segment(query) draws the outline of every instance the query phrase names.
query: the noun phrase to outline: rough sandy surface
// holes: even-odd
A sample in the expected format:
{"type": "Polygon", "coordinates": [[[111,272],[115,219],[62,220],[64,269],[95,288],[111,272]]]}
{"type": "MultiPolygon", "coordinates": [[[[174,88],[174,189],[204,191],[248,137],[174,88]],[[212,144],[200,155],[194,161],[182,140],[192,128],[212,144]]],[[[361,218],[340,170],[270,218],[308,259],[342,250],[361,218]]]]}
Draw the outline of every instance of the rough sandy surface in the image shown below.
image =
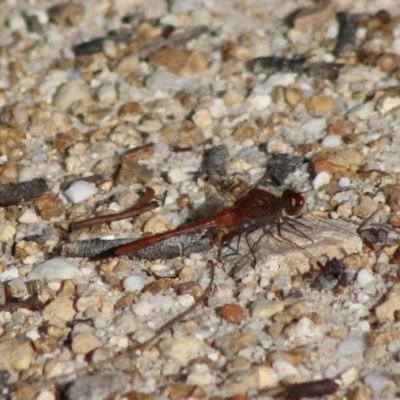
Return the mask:
{"type": "Polygon", "coordinates": [[[400,150],[400,6],[398,1],[340,1],[316,6],[312,1],[220,1],[104,0],[63,3],[6,0],[0,7],[0,377],[1,398],[53,400],[58,399],[112,399],[294,398],[326,396],[353,399],[393,399],[400,391],[400,279],[398,241],[400,202],[399,168],[400,150]],[[220,251],[215,244],[224,240],[222,233],[198,231],[192,236],[180,236],[131,256],[112,257],[99,240],[122,240],[161,232],[221,210],[217,206],[205,205],[206,198],[221,197],[208,184],[217,183],[227,199],[241,195],[269,169],[271,179],[266,183],[280,194],[285,187],[304,194],[307,202],[300,215],[279,225],[261,224],[264,228],[248,235],[242,225],[239,245],[234,239],[220,251]],[[88,226],[69,224],[95,216],[120,213],[141,202],[158,201],[137,217],[88,226]],[[140,346],[198,299],[198,307],[171,325],[146,347],[140,346]],[[78,258],[67,252],[79,241],[92,241],[85,247],[73,248],[78,258]],[[356,228],[361,227],[369,245],[365,247],[356,228]],[[218,145],[219,153],[206,160],[218,145]]]}

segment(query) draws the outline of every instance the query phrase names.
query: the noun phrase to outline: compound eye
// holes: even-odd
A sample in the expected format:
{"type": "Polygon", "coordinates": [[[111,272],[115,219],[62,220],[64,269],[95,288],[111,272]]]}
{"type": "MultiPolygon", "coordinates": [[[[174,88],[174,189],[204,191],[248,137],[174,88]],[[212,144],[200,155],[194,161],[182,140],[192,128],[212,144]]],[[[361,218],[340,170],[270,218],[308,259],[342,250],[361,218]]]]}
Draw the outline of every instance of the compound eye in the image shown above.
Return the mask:
{"type": "Polygon", "coordinates": [[[299,214],[303,208],[306,202],[305,198],[301,195],[301,194],[289,189],[286,189],[282,194],[282,199],[284,200],[285,206],[284,208],[287,215],[293,216],[299,214]]]}

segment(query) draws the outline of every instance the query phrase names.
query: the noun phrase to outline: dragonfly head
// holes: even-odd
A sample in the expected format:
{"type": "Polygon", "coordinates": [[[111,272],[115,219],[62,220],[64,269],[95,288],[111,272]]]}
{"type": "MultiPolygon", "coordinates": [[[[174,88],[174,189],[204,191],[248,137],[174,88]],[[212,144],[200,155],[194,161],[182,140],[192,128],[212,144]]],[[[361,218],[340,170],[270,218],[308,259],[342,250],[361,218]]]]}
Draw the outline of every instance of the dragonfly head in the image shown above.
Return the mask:
{"type": "Polygon", "coordinates": [[[306,202],[305,198],[301,194],[289,189],[288,189],[283,192],[281,197],[284,202],[284,209],[287,215],[292,216],[299,214],[303,208],[306,202]]]}

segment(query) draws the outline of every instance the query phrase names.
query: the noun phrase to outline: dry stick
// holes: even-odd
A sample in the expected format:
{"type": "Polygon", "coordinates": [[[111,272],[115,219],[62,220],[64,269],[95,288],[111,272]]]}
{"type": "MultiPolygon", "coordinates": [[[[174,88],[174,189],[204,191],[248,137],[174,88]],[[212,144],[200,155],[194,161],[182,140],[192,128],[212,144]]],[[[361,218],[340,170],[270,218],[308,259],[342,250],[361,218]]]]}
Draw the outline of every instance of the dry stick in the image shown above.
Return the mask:
{"type": "Polygon", "coordinates": [[[127,210],[120,213],[113,214],[102,216],[95,217],[71,223],[69,228],[72,230],[77,230],[85,227],[89,227],[95,225],[103,223],[107,223],[127,218],[133,217],[152,210],[158,207],[158,203],[154,201],[153,202],[149,202],[154,196],[155,193],[153,189],[146,187],[144,195],[140,198],[137,204],[127,210]]]}
{"type": "Polygon", "coordinates": [[[181,320],[195,310],[197,306],[203,302],[208,297],[212,290],[214,284],[215,272],[215,264],[212,260],[208,260],[207,264],[210,268],[210,282],[204,290],[202,294],[194,303],[181,313],[177,315],[159,328],[158,328],[156,332],[151,338],[144,342],[127,348],[124,352],[103,361],[99,362],[95,365],[81,368],[73,372],[63,375],[59,377],[55,377],[47,381],[46,383],[50,383],[54,382],[58,379],[65,379],[70,377],[77,376],[81,373],[92,371],[94,369],[116,361],[121,358],[140,350],[149,350],[154,344],[154,342],[181,320]]]}
{"type": "Polygon", "coordinates": [[[14,205],[19,205],[23,203],[30,202],[40,197],[49,192],[49,188],[44,178],[36,178],[26,182],[5,184],[0,186],[0,207],[8,207],[14,205]]]}

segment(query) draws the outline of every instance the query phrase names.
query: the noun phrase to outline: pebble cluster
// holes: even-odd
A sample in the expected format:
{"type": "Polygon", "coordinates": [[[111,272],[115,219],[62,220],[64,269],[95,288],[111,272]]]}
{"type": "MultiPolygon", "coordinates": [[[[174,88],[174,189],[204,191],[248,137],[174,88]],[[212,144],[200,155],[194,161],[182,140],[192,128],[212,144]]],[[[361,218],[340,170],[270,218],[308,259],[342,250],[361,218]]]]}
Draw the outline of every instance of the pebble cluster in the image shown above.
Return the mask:
{"type": "Polygon", "coordinates": [[[2,3],[0,39],[0,394],[20,400],[93,399],[198,399],[297,398],[330,395],[332,399],[396,398],[400,390],[400,256],[397,230],[400,226],[400,6],[396,0],[378,1],[339,0],[332,2],[287,1],[105,0],[57,3],[8,0],[2,3]],[[256,183],[272,160],[286,154],[280,166],[296,165],[290,172],[272,171],[282,187],[290,187],[306,196],[305,216],[283,231],[284,244],[276,227],[251,238],[258,263],[251,269],[245,240],[228,248],[151,261],[133,257],[67,257],[59,250],[63,243],[98,238],[112,240],[149,235],[171,229],[207,211],[204,194],[208,184],[202,173],[206,151],[222,144],[228,151],[227,171],[233,182],[232,193],[244,183],[256,183]],[[161,207],[136,216],[72,230],[73,224],[91,217],[123,213],[142,201],[145,186],[151,188],[161,207]],[[132,353],[128,351],[153,337],[159,328],[201,298],[210,281],[209,258],[216,267],[213,289],[194,311],[175,323],[153,345],[132,353]],[[361,228],[365,231],[366,247],[359,236],[361,228]],[[125,351],[128,355],[106,361],[125,351]]]}

